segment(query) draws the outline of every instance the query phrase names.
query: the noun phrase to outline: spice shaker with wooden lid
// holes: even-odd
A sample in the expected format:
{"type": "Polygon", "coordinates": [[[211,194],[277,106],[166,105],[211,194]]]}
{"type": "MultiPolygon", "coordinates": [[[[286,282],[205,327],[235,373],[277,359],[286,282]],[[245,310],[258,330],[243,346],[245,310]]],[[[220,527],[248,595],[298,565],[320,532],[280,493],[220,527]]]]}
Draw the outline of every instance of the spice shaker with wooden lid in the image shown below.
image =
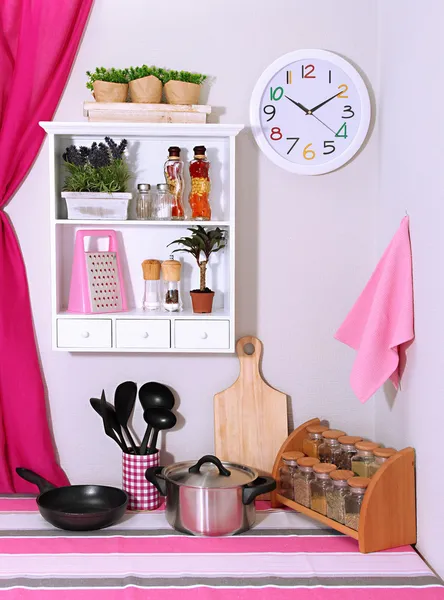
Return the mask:
{"type": "Polygon", "coordinates": [[[322,436],[323,432],[329,429],[327,426],[319,425],[310,425],[306,427],[307,435],[303,440],[302,447],[303,452],[308,456],[318,458],[318,450],[319,446],[322,442],[322,436]]]}
{"type": "Polygon", "coordinates": [[[370,441],[358,441],[355,445],[357,452],[351,459],[351,468],[358,477],[369,477],[369,468],[374,459],[373,451],[381,445],[370,441]]]}
{"type": "Polygon", "coordinates": [[[145,281],[143,303],[143,310],[158,310],[160,307],[160,276],[161,264],[159,260],[153,259],[148,259],[142,262],[143,277],[145,281]]]}
{"type": "Polygon", "coordinates": [[[365,477],[353,477],[348,480],[349,492],[345,498],[345,525],[353,529],[358,530],[359,524],[360,513],[365,492],[370,482],[370,479],[365,477]]]}
{"type": "Polygon", "coordinates": [[[329,429],[323,432],[323,438],[322,442],[319,446],[318,451],[320,461],[326,463],[337,464],[339,457],[340,448],[340,444],[338,438],[345,435],[344,431],[333,429],[329,429]]]}
{"type": "Polygon", "coordinates": [[[336,465],[328,463],[318,463],[313,466],[314,478],[310,483],[311,501],[311,508],[320,513],[326,515],[327,511],[326,492],[332,485],[330,474],[336,470],[336,465]]]}
{"type": "Polygon", "coordinates": [[[182,303],[180,289],[181,268],[182,266],[180,261],[174,259],[174,255],[170,255],[170,259],[163,262],[162,265],[163,289],[163,309],[169,312],[176,312],[182,310],[182,303]]]}
{"type": "Polygon", "coordinates": [[[294,500],[310,509],[311,501],[310,482],[314,477],[313,470],[313,466],[319,463],[318,459],[311,457],[302,457],[297,460],[298,469],[296,472],[294,479],[294,500]]]}
{"type": "Polygon", "coordinates": [[[373,453],[374,457],[368,468],[369,473],[368,477],[372,477],[383,464],[392,456],[398,452],[393,448],[374,448],[373,453]]]}
{"type": "Polygon", "coordinates": [[[277,492],[278,493],[290,499],[294,499],[294,477],[297,470],[297,460],[304,456],[303,452],[297,451],[291,451],[282,453],[282,464],[279,470],[279,474],[277,492]]]}
{"type": "Polygon", "coordinates": [[[358,442],[362,441],[362,437],[358,436],[341,436],[338,440],[340,444],[340,452],[337,465],[339,469],[351,469],[351,459],[357,452],[355,445],[358,442]]]}
{"type": "Polygon", "coordinates": [[[327,512],[328,517],[336,521],[345,524],[345,498],[349,491],[348,480],[354,476],[354,472],[350,470],[338,469],[330,473],[330,477],[332,485],[326,490],[327,512]]]}

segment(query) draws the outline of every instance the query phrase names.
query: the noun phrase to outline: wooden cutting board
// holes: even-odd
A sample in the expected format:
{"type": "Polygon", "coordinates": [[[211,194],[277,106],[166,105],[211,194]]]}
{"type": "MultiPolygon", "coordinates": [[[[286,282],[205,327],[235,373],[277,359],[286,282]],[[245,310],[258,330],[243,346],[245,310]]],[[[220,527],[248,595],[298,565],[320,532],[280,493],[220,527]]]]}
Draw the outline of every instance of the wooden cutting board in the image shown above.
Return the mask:
{"type": "Polygon", "coordinates": [[[237,342],[236,350],[240,363],[240,373],[236,382],[229,388],[215,395],[214,400],[215,430],[215,454],[222,460],[240,463],[256,468],[263,474],[271,475],[273,464],[280,448],[288,435],[287,406],[287,396],[269,386],[263,379],[260,372],[260,360],[262,352],[262,343],[256,337],[243,337],[237,342]],[[253,344],[255,353],[249,355],[244,352],[245,344],[253,344]]]}

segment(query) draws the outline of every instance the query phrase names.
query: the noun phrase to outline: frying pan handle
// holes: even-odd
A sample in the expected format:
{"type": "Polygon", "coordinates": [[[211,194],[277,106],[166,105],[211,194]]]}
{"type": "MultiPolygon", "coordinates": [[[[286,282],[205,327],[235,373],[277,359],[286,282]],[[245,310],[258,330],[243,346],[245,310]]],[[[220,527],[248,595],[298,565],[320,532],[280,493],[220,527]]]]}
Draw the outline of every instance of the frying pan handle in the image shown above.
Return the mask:
{"type": "Polygon", "coordinates": [[[31,470],[25,468],[17,467],[15,472],[23,479],[38,486],[40,493],[46,492],[56,488],[55,486],[42,477],[31,470]]]}
{"type": "Polygon", "coordinates": [[[272,491],[276,489],[276,482],[274,478],[270,477],[264,477],[260,476],[252,482],[244,487],[242,493],[242,501],[244,505],[250,504],[258,495],[266,493],[272,491]]]}
{"type": "Polygon", "coordinates": [[[166,482],[165,477],[161,473],[163,467],[159,466],[154,467],[150,467],[146,470],[145,475],[146,479],[152,484],[153,484],[162,496],[167,496],[166,482]]]}
{"type": "Polygon", "coordinates": [[[215,456],[211,455],[204,455],[196,464],[189,468],[189,472],[194,474],[198,474],[201,466],[205,463],[210,463],[214,464],[218,468],[220,475],[225,476],[230,476],[231,472],[223,466],[222,462],[215,456]]]}

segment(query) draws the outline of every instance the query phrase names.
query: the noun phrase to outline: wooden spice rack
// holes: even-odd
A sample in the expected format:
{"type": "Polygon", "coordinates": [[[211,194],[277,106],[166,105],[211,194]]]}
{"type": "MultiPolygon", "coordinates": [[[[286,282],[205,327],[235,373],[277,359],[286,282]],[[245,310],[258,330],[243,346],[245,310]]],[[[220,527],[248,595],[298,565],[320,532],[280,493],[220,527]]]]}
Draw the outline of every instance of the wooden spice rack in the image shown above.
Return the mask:
{"type": "MultiPolygon", "coordinates": [[[[408,447],[390,457],[373,476],[364,496],[360,516],[358,532],[275,492],[271,493],[271,506],[275,508],[285,505],[357,540],[360,552],[367,553],[416,543],[416,502],[415,493],[414,448],[408,447]]],[[[310,425],[320,424],[320,419],[315,418],[301,425],[291,433],[282,446],[276,458],[273,469],[273,477],[278,481],[282,453],[290,451],[302,451],[302,443],[307,434],[306,428],[310,425]]]]}

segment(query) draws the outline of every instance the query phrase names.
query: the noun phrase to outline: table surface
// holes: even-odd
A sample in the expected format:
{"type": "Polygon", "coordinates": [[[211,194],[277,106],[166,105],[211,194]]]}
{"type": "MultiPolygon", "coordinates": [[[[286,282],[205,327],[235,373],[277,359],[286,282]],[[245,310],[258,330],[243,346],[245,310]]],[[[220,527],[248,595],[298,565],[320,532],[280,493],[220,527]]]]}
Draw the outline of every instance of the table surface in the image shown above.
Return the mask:
{"type": "Polygon", "coordinates": [[[426,600],[444,600],[444,586],[410,546],[364,555],[359,552],[357,542],[330,529],[323,528],[309,518],[288,510],[273,510],[263,503],[258,508],[256,526],[240,536],[217,538],[185,536],[174,531],[167,524],[163,510],[146,513],[128,513],[120,523],[110,528],[94,532],[67,532],[55,529],[43,520],[36,509],[35,499],[4,498],[0,499],[0,600],[145,600],[161,596],[161,600],[426,600]]]}

